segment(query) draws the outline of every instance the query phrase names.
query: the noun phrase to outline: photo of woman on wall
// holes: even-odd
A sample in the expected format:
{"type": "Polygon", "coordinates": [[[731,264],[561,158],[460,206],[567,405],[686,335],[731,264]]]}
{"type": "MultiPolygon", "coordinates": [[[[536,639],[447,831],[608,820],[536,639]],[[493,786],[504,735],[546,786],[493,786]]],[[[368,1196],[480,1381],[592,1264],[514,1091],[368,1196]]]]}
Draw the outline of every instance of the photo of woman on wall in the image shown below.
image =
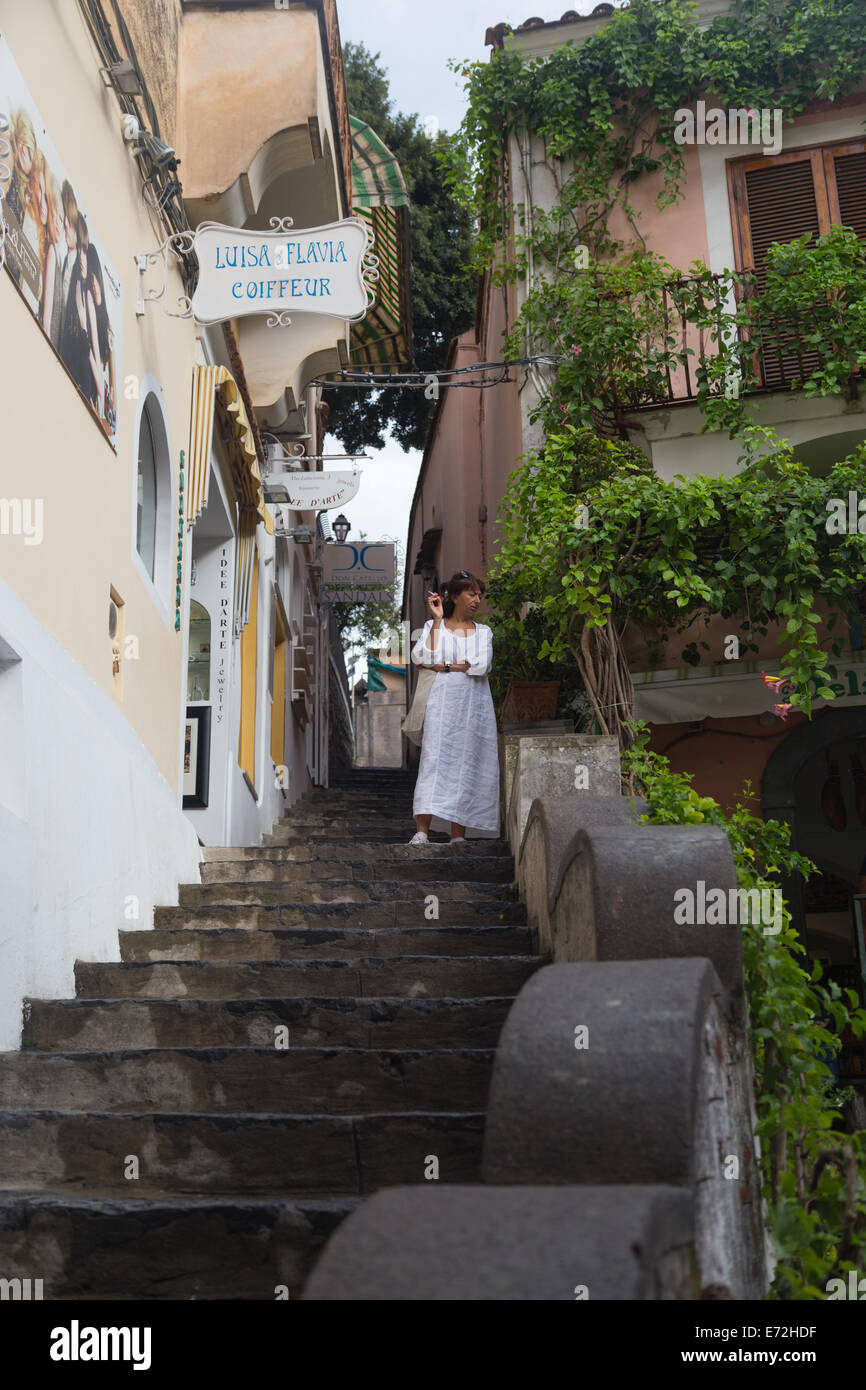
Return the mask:
{"type": "Polygon", "coordinates": [[[492,664],[492,634],[489,627],[475,621],[485,588],[482,581],[462,569],[438,592],[427,595],[430,617],[411,653],[413,663],[437,672],[427,697],[423,728],[422,751],[413,803],[417,831],[409,844],[422,845],[428,843],[430,829],[450,830],[450,843],[465,842],[467,831],[489,836],[500,833],[498,741],[495,712],[487,676],[492,664]]]}
{"type": "Polygon", "coordinates": [[[45,333],[55,345],[59,340],[62,312],[62,271],[59,263],[56,242],[57,226],[56,185],[43,153],[38,150],[34,160],[32,179],[32,202],[36,219],[41,278],[41,291],[39,309],[39,320],[45,333]]]}
{"type": "Polygon", "coordinates": [[[105,292],[101,264],[96,248],[91,242],[87,249],[87,293],[89,345],[89,363],[95,389],[91,399],[98,414],[109,434],[113,433],[115,408],[115,386],[111,328],[105,301],[105,292]]]}
{"type": "Polygon", "coordinates": [[[18,243],[18,238],[23,238],[29,242],[31,252],[36,253],[35,236],[35,222],[30,211],[31,197],[31,179],[37,146],[33,125],[26,111],[20,108],[12,114],[9,136],[12,160],[11,174],[7,187],[3,190],[4,202],[4,216],[11,225],[13,245],[18,254],[9,256],[9,270],[16,284],[21,282],[24,249],[18,243]],[[27,229],[31,235],[27,238],[27,229]]]}
{"type": "Polygon", "coordinates": [[[95,400],[95,387],[90,365],[90,343],[87,300],[87,254],[89,239],[86,220],[79,212],[75,228],[75,246],[67,296],[61,345],[61,356],[74,381],[84,396],[93,404],[95,400]]]}

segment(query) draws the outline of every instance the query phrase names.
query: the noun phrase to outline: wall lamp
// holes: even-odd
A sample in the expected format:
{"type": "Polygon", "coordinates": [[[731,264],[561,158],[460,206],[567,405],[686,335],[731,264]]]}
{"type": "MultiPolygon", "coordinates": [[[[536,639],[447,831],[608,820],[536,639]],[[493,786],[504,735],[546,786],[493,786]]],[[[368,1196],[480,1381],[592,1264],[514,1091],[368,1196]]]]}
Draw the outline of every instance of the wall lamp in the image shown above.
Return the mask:
{"type": "Polygon", "coordinates": [[[331,525],[332,530],[337,539],[338,543],[343,544],[345,542],[350,530],[350,523],[346,517],[341,514],[331,525]]]}
{"type": "Polygon", "coordinates": [[[139,96],[144,94],[139,75],[131,60],[123,59],[99,69],[105,87],[112,87],[120,94],[130,96],[139,96]]]}
{"type": "Polygon", "coordinates": [[[134,155],[146,154],[155,168],[176,170],[180,162],[177,158],[175,149],[150,132],[142,128],[137,117],[129,113],[124,113],[121,119],[121,124],[124,141],[131,146],[134,155]],[[139,139],[141,144],[134,144],[139,139]]]}
{"type": "Polygon", "coordinates": [[[307,545],[313,544],[313,534],[312,530],[309,526],[303,525],[293,529],[288,533],[296,543],[307,545]]]}

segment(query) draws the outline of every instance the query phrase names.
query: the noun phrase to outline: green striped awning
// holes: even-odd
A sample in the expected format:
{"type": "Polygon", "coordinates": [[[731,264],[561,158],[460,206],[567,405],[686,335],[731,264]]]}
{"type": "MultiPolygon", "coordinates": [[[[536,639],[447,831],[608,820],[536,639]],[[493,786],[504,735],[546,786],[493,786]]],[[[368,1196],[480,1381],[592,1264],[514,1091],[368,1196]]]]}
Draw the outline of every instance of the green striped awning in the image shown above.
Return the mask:
{"type": "Polygon", "coordinates": [[[376,302],[363,320],[353,325],[351,336],[352,357],[355,362],[370,367],[405,367],[411,362],[412,352],[409,239],[409,199],[404,178],[397,161],[369,125],[350,115],[353,141],[353,212],[368,224],[375,239],[374,253],[379,259],[380,278],[376,284],[376,302]]]}
{"type": "Polygon", "coordinates": [[[353,205],[354,209],[387,206],[408,206],[409,198],[405,180],[397,160],[369,125],[350,115],[349,119],[352,132],[353,156],[352,170],[353,190],[353,205]]]}
{"type": "Polygon", "coordinates": [[[368,668],[367,687],[369,691],[378,692],[384,692],[387,688],[380,672],[385,671],[393,673],[405,678],[406,672],[405,667],[397,667],[382,662],[369,652],[367,658],[368,668]]]}

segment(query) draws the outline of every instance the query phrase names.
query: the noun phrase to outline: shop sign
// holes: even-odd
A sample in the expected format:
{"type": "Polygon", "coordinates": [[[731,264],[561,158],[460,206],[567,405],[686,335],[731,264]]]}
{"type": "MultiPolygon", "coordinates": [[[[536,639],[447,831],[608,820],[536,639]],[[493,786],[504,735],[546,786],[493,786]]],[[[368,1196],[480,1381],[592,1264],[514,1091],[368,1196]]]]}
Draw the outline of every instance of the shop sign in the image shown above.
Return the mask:
{"type": "Polygon", "coordinates": [[[366,602],[375,603],[387,603],[392,601],[393,595],[390,590],[362,589],[336,589],[326,588],[325,597],[328,602],[335,603],[345,602],[354,604],[366,602]]]}
{"type": "Polygon", "coordinates": [[[312,473],[282,473],[271,476],[287,494],[287,501],[274,506],[273,511],[277,533],[290,529],[295,523],[283,514],[290,511],[321,510],[338,509],[355,497],[360,486],[361,470],[312,473]]]}
{"type": "Polygon", "coordinates": [[[328,590],[355,590],[360,586],[382,588],[392,585],[395,577],[395,548],[393,543],[348,542],[343,544],[330,544],[324,547],[324,564],[323,581],[328,590]]]}
{"type": "Polygon", "coordinates": [[[289,231],[291,218],[271,218],[278,229],[271,231],[235,228],[208,221],[197,226],[193,243],[199,266],[199,278],[191,303],[193,316],[200,324],[211,324],[247,315],[268,315],[268,326],[288,326],[292,314],[303,313],[331,316],[347,322],[363,319],[373,296],[367,280],[375,275],[376,259],[370,255],[371,243],[366,224],[356,217],[300,231],[289,231]]]}
{"type": "Polygon", "coordinates": [[[214,700],[216,721],[217,726],[221,726],[225,716],[228,681],[228,664],[231,641],[231,569],[228,546],[222,545],[219,555],[219,594],[218,605],[214,700]]]}

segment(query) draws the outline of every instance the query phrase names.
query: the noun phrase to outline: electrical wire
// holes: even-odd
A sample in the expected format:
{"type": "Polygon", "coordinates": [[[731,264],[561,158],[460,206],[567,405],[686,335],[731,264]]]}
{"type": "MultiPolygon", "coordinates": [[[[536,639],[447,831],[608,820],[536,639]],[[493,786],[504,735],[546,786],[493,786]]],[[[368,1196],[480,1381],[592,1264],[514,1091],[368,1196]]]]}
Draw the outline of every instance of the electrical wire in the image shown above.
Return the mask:
{"type": "Polygon", "coordinates": [[[515,380],[510,374],[510,368],[542,363],[553,365],[569,360],[563,355],[544,353],[528,357],[472,364],[464,367],[430,370],[417,368],[404,372],[356,372],[341,370],[338,375],[317,377],[310,384],[329,388],[340,387],[351,389],[428,389],[433,383],[443,388],[451,387],[483,389],[515,380]],[[499,374],[488,380],[478,380],[478,374],[495,370],[499,374]],[[474,379],[465,381],[457,379],[468,376],[474,379]]]}
{"type": "MultiPolygon", "coordinates": [[[[159,137],[159,125],[157,112],[141,73],[133,41],[116,1],[112,0],[112,7],[120,36],[126,50],[125,55],[118,47],[101,0],[78,0],[78,6],[103,68],[109,68],[126,57],[132,63],[141,84],[144,117],[135,96],[113,89],[122,113],[135,117],[140,127],[159,137]]],[[[155,165],[144,148],[131,151],[137,162],[142,179],[142,193],[144,201],[170,235],[190,229],[182,197],[182,187],[175,168],[161,168],[155,165]]],[[[194,253],[186,251],[178,262],[187,293],[191,294],[197,275],[198,266],[194,253]]]]}

